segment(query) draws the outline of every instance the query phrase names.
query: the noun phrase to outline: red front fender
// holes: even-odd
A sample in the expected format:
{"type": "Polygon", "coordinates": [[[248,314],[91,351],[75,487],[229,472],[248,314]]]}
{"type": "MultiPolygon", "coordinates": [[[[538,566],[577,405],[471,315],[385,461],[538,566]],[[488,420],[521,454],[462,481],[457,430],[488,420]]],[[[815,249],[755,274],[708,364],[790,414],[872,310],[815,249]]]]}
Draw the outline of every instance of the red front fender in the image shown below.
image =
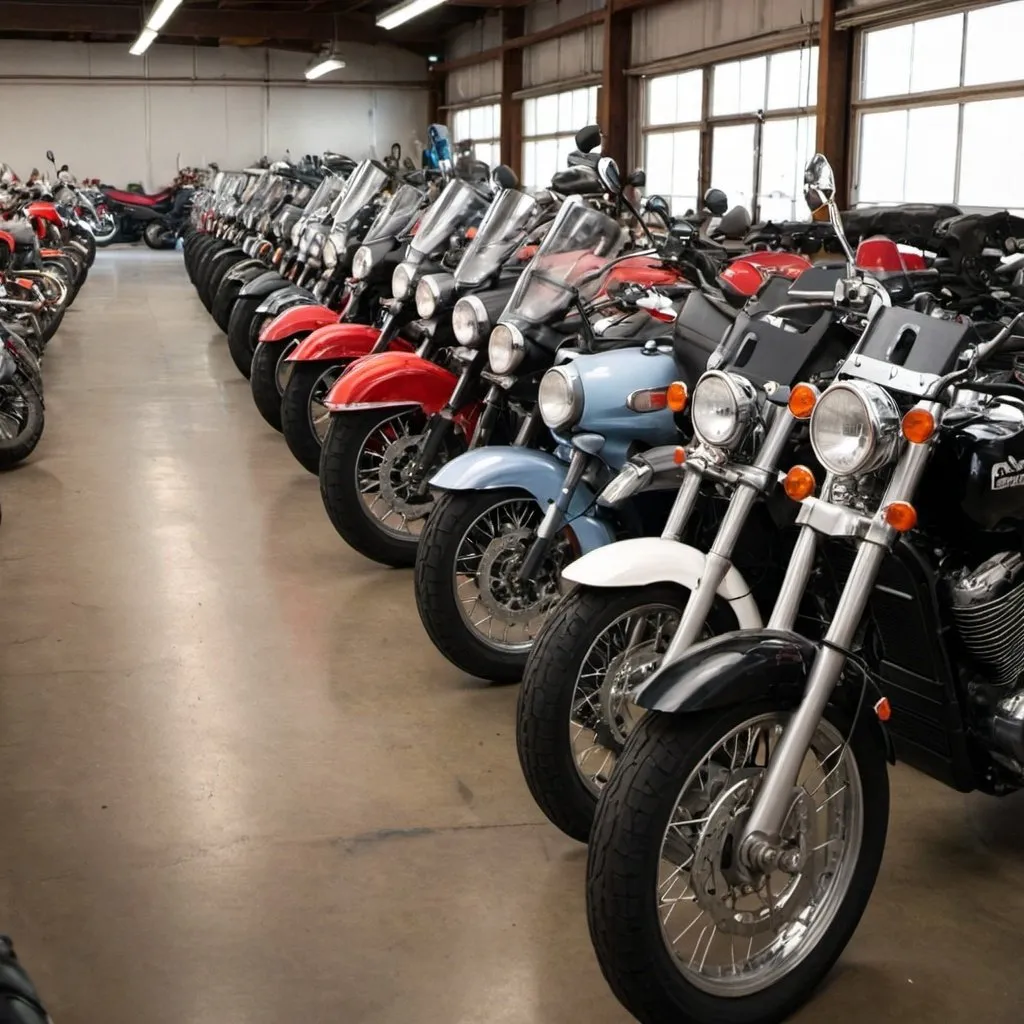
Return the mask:
{"type": "Polygon", "coordinates": [[[262,329],[259,340],[264,343],[280,342],[291,338],[300,333],[314,331],[323,326],[338,323],[338,313],[320,305],[301,305],[285,310],[262,329]]]}
{"type": "Polygon", "coordinates": [[[411,352],[385,352],[364,358],[355,363],[334,385],[325,402],[326,407],[333,412],[355,411],[366,407],[419,404],[428,415],[437,412],[447,404],[458,379],[447,370],[411,352]]]}
{"type": "MultiPolygon", "coordinates": [[[[371,352],[380,335],[379,329],[369,325],[349,323],[337,323],[318,328],[306,337],[290,355],[286,361],[293,362],[345,359],[363,356],[371,352]]],[[[412,351],[412,345],[397,337],[390,343],[389,351],[412,351]]]]}

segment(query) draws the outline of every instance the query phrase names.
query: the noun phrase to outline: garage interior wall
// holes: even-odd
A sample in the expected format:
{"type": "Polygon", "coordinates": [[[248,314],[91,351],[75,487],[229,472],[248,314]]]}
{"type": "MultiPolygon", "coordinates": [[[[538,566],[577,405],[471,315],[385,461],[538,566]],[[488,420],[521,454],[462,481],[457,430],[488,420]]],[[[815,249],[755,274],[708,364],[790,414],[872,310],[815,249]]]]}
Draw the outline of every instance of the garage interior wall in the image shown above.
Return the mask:
{"type": "Polygon", "coordinates": [[[5,90],[2,158],[24,177],[34,167],[43,168],[48,147],[80,177],[96,177],[118,186],[134,180],[154,189],[172,180],[176,167],[217,161],[223,167],[244,166],[266,154],[272,158],[333,150],[356,158],[385,155],[396,140],[411,155],[425,132],[427,114],[426,65],[420,57],[394,47],[345,46],[346,68],[328,83],[308,84],[302,76],[310,58],[303,54],[254,48],[155,46],[142,58],[131,57],[124,45],[106,44],[0,41],[0,78],[5,90]]]}

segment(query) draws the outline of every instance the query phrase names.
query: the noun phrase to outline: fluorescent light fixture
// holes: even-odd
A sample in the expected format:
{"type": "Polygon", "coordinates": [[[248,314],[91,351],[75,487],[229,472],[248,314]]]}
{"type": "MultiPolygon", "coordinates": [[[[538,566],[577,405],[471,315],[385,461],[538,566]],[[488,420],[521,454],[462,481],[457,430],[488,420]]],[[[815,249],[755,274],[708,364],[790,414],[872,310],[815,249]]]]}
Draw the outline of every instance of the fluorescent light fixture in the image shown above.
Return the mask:
{"type": "Polygon", "coordinates": [[[129,51],[131,55],[140,56],[145,53],[156,38],[158,34],[156,30],[146,28],[141,33],[129,51]]]}
{"type": "Polygon", "coordinates": [[[151,14],[146,24],[146,28],[158,33],[164,26],[178,7],[179,7],[184,0],[159,0],[151,14]]]}
{"type": "Polygon", "coordinates": [[[376,25],[386,30],[390,30],[443,4],[447,0],[406,0],[408,1],[390,9],[376,18],[376,25]]]}
{"type": "Polygon", "coordinates": [[[333,71],[343,69],[346,65],[345,61],[333,55],[328,55],[316,59],[305,72],[305,76],[307,80],[312,80],[317,79],[333,71]]]}

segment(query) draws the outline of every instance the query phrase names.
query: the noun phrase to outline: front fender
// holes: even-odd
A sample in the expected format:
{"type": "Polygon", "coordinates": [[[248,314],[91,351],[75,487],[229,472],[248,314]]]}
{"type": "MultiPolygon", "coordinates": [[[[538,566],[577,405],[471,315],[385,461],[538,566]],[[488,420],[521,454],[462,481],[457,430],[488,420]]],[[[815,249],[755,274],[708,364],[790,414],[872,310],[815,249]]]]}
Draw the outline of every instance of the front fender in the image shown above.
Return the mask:
{"type": "Polygon", "coordinates": [[[264,299],[257,311],[261,314],[268,314],[272,316],[276,316],[290,308],[301,305],[320,305],[319,301],[308,291],[282,279],[283,288],[276,291],[264,299]]]}
{"type": "MultiPolygon", "coordinates": [[[[698,549],[686,544],[658,537],[622,540],[587,555],[569,564],[563,571],[562,577],[570,582],[596,588],[641,587],[662,582],[678,584],[693,592],[703,574],[705,555],[698,549]]],[[[741,573],[733,566],[716,592],[733,610],[740,630],[760,629],[763,625],[761,614],[741,573]]]]}
{"type": "MultiPolygon", "coordinates": [[[[332,323],[317,329],[307,336],[289,356],[287,362],[295,362],[346,359],[365,355],[371,352],[380,335],[379,328],[368,325],[352,323],[332,323]]],[[[389,350],[413,352],[412,345],[397,337],[390,343],[389,350]]]]}
{"type": "Polygon", "coordinates": [[[738,705],[770,697],[786,705],[796,705],[803,696],[805,680],[818,651],[818,645],[795,632],[762,629],[731,632],[694,645],[679,659],[658,669],[635,693],[634,700],[643,709],[667,712],[696,712],[738,705]]]}
{"type": "MultiPolygon", "coordinates": [[[[504,488],[515,488],[530,493],[543,510],[559,497],[569,466],[549,453],[522,447],[482,447],[463,454],[444,465],[430,481],[431,488],[444,491],[474,491],[504,488]]],[[[576,489],[566,517],[569,526],[576,535],[581,551],[585,553],[612,543],[615,538],[611,525],[602,518],[584,514],[594,503],[594,493],[584,481],[576,489]]]]}
{"type": "Polygon", "coordinates": [[[261,277],[266,271],[266,264],[257,258],[251,257],[234,266],[225,276],[225,280],[240,283],[243,287],[247,283],[261,277]]]}
{"type": "Polygon", "coordinates": [[[312,332],[323,326],[337,322],[337,313],[322,305],[300,305],[287,310],[265,325],[260,334],[259,340],[263,343],[273,343],[285,341],[301,333],[312,332]]]}
{"type": "Polygon", "coordinates": [[[247,298],[264,298],[292,285],[274,270],[267,270],[264,266],[264,272],[251,281],[247,282],[240,293],[240,297],[247,298]]]}
{"type": "Polygon", "coordinates": [[[359,359],[336,383],[326,398],[325,405],[332,413],[360,410],[369,407],[376,407],[420,405],[428,415],[437,412],[446,406],[458,379],[446,369],[410,352],[393,352],[389,351],[359,359]]]}

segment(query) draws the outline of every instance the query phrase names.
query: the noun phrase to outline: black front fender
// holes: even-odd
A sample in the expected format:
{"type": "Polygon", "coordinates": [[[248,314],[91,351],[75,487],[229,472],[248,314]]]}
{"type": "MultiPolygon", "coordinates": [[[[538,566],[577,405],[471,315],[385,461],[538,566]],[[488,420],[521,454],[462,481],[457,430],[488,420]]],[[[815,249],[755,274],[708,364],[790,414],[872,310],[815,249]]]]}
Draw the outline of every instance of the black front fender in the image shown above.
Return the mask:
{"type": "Polygon", "coordinates": [[[793,632],[762,629],[730,632],[693,646],[678,660],[660,668],[635,694],[634,701],[643,709],[666,712],[694,712],[737,705],[769,696],[795,704],[802,696],[807,675],[817,653],[817,644],[793,632]]]}

